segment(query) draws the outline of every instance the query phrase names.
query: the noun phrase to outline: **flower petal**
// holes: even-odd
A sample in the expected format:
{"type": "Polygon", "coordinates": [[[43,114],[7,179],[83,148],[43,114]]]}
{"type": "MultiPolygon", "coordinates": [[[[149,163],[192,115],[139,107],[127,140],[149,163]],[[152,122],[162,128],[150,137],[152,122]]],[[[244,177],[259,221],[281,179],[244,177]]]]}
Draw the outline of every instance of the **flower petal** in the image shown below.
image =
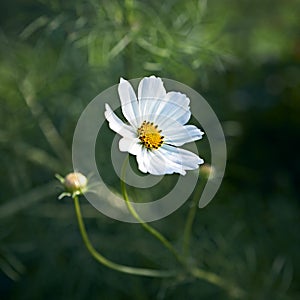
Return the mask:
{"type": "Polygon", "coordinates": [[[161,123],[166,124],[171,122],[171,123],[175,121],[183,125],[187,123],[191,116],[190,105],[189,107],[190,101],[190,99],[184,94],[177,92],[168,92],[165,99],[166,103],[162,110],[157,112],[157,113],[159,117],[158,121],[162,119],[163,119],[161,123]],[[168,117],[167,119],[164,117],[168,117]]]}
{"type": "Polygon", "coordinates": [[[159,149],[154,151],[148,150],[142,147],[137,155],[137,159],[139,170],[145,173],[149,173],[153,175],[161,175],[178,173],[185,176],[187,170],[197,169],[199,164],[203,163],[203,160],[201,159],[195,154],[186,150],[169,146],[172,149],[163,149],[163,147],[159,149]]]}
{"type": "Polygon", "coordinates": [[[137,154],[136,153],[137,164],[138,162],[138,167],[141,172],[146,173],[148,172],[146,166],[148,163],[149,157],[147,156],[147,152],[148,152],[144,147],[140,147],[137,154]]]}
{"type": "MultiPolygon", "coordinates": [[[[168,169],[168,166],[162,154],[158,151],[153,151],[143,148],[143,152],[142,156],[138,159],[138,155],[137,158],[138,162],[141,161],[143,162],[143,168],[144,168],[143,172],[147,172],[153,175],[160,175],[169,174],[173,173],[173,170],[168,169]]],[[[141,170],[140,166],[140,162],[139,165],[139,169],[141,170]]]]}
{"type": "Polygon", "coordinates": [[[122,111],[122,112],[124,116],[131,125],[137,129],[140,122],[139,120],[140,116],[139,105],[137,100],[136,95],[131,85],[128,81],[121,78],[118,87],[118,91],[121,103],[122,111]]]}
{"type": "Polygon", "coordinates": [[[148,151],[147,156],[148,156],[146,162],[145,167],[146,165],[147,171],[151,174],[156,175],[160,175],[165,174],[165,167],[164,160],[162,157],[160,160],[160,158],[157,151],[148,151]]]}
{"type": "Polygon", "coordinates": [[[203,132],[195,126],[193,125],[187,125],[183,126],[179,124],[174,123],[172,126],[162,131],[162,135],[164,135],[164,142],[171,145],[177,146],[181,146],[186,143],[187,143],[201,139],[204,132],[203,132]]]}
{"type": "Polygon", "coordinates": [[[106,111],[105,112],[105,117],[108,121],[109,123],[109,127],[114,131],[124,137],[131,138],[135,138],[136,136],[136,132],[131,126],[127,125],[120,120],[112,110],[108,104],[105,104],[106,111]]]}
{"type": "Polygon", "coordinates": [[[164,157],[165,159],[170,165],[173,169],[173,172],[179,173],[183,175],[185,175],[185,170],[193,170],[198,168],[200,164],[202,164],[205,162],[199,156],[187,150],[179,148],[164,144],[159,150],[164,157]]]}
{"type": "Polygon", "coordinates": [[[121,138],[119,142],[119,147],[120,151],[124,152],[128,152],[131,154],[136,155],[140,152],[140,148],[142,147],[140,143],[138,138],[131,139],[133,138],[121,138]]]}
{"type": "Polygon", "coordinates": [[[164,87],[162,79],[154,76],[150,77],[146,77],[142,79],[138,87],[138,95],[140,111],[141,115],[144,117],[144,120],[149,120],[149,116],[157,115],[157,110],[159,106],[160,106],[166,95],[166,91],[164,87]]]}

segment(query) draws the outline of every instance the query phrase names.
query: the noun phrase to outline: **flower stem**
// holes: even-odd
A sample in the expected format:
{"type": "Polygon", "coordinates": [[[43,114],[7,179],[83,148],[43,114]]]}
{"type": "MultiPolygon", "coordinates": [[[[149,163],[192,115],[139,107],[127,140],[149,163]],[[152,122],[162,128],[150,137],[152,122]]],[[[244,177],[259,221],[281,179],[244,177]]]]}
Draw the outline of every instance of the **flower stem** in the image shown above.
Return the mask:
{"type": "Polygon", "coordinates": [[[122,191],[124,199],[128,208],[128,209],[134,218],[139,222],[142,227],[157,239],[171,252],[180,263],[183,263],[183,260],[176,250],[168,240],[159,232],[154,228],[141,219],[141,217],[139,216],[129,200],[125,184],[123,181],[121,181],[122,191]]]}
{"type": "Polygon", "coordinates": [[[189,253],[191,234],[193,224],[196,214],[198,206],[197,205],[200,195],[198,195],[202,192],[203,188],[203,184],[202,182],[198,180],[198,187],[196,191],[194,192],[190,205],[190,207],[185,226],[183,236],[183,254],[186,259],[189,255],[189,253]]]}
{"type": "MultiPolygon", "coordinates": [[[[197,201],[199,198],[199,194],[203,188],[202,184],[198,184],[198,188],[194,194],[191,207],[188,216],[184,232],[184,252],[186,256],[181,256],[169,241],[159,232],[143,220],[132,205],[129,199],[126,187],[125,178],[125,171],[130,157],[128,155],[123,164],[121,177],[122,175],[121,184],[122,194],[129,211],[135,219],[139,222],[142,227],[162,243],[175,257],[182,266],[186,272],[195,278],[203,280],[220,287],[229,292],[232,297],[240,298],[245,292],[218,275],[214,273],[189,265],[186,260],[189,250],[189,246],[191,234],[191,231],[197,208],[197,201]]],[[[139,274],[136,272],[126,272],[132,274],[156,277],[170,277],[175,274],[170,271],[161,271],[142,269],[134,269],[135,270],[139,270],[139,274]],[[144,274],[145,270],[152,273],[154,272],[159,273],[159,276],[144,274]]],[[[119,270],[120,264],[119,266],[112,262],[114,269],[119,270]]],[[[128,268],[133,271],[132,267],[120,266],[123,268],[128,268]]],[[[104,264],[102,255],[100,262],[104,264]]],[[[105,265],[107,265],[107,259],[105,259],[105,265]]],[[[85,243],[89,249],[87,241],[85,243]]],[[[96,256],[90,251],[94,257],[96,256]]],[[[124,270],[120,271],[124,273],[124,270]]]]}
{"type": "Polygon", "coordinates": [[[190,270],[192,275],[196,278],[204,280],[221,288],[225,290],[234,298],[240,298],[244,296],[245,296],[245,291],[244,291],[230,282],[217,275],[217,274],[206,271],[204,271],[198,268],[191,268],[190,270]]]}
{"type": "Polygon", "coordinates": [[[127,164],[129,160],[129,156],[127,156],[127,157],[124,161],[122,169],[122,175],[121,186],[123,197],[126,203],[128,209],[132,216],[139,222],[142,227],[162,243],[174,256],[180,264],[185,265],[185,264],[184,260],[169,241],[159,232],[154,228],[147,223],[140,217],[135,209],[132,205],[129,199],[126,188],[126,183],[124,182],[125,178],[125,171],[127,164]]]}
{"type": "Polygon", "coordinates": [[[87,234],[81,212],[78,196],[74,196],[74,202],[76,214],[80,232],[83,240],[86,247],[90,253],[98,262],[111,269],[124,273],[135,275],[153,277],[173,277],[177,275],[177,272],[173,271],[157,270],[142,268],[136,268],[123,265],[115,263],[109,260],[102,255],[95,249],[91,243],[87,234]]]}
{"type": "MultiPolygon", "coordinates": [[[[204,280],[221,288],[229,292],[232,297],[239,297],[244,293],[238,288],[231,284],[226,280],[214,273],[200,269],[201,268],[194,267],[187,265],[185,260],[176,250],[167,239],[156,230],[152,227],[143,221],[137,213],[129,200],[124,181],[121,181],[123,195],[126,202],[128,208],[130,212],[133,216],[146,230],[160,241],[161,241],[164,246],[172,253],[187,272],[195,278],[199,279],[204,280]]],[[[196,211],[192,206],[192,210],[190,211],[190,220],[188,223],[192,225],[195,214],[193,211],[196,211]]],[[[190,228],[188,224],[189,235],[190,233],[190,228]]],[[[195,196],[193,199],[200,199],[195,196]]],[[[196,203],[198,201],[193,201],[196,203]]]]}

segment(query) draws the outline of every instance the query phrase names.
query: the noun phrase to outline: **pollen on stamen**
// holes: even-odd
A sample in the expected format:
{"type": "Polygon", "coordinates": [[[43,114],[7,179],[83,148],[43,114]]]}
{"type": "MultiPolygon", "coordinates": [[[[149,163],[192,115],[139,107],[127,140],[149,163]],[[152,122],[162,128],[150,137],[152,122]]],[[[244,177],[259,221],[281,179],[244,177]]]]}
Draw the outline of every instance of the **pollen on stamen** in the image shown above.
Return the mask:
{"type": "Polygon", "coordinates": [[[163,143],[164,136],[161,135],[162,130],[158,130],[158,125],[154,125],[154,123],[152,122],[147,121],[143,121],[142,125],[139,127],[137,133],[142,145],[148,149],[150,150],[154,149],[155,150],[159,148],[163,143]]]}

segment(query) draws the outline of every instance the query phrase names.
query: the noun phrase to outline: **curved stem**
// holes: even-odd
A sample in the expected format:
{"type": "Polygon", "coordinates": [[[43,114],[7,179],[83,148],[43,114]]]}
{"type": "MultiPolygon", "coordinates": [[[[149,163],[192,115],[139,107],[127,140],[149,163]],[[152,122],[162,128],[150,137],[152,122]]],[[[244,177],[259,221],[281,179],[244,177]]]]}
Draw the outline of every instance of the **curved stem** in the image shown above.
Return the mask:
{"type": "Polygon", "coordinates": [[[137,268],[131,267],[115,263],[109,260],[102,255],[95,249],[91,243],[87,234],[81,212],[78,196],[74,196],[74,202],[76,214],[80,232],[85,245],[90,253],[98,262],[111,269],[124,273],[135,275],[145,276],[152,277],[174,277],[177,273],[174,271],[152,270],[153,269],[137,268]]]}
{"type": "Polygon", "coordinates": [[[135,209],[132,205],[129,199],[126,188],[126,183],[124,182],[125,178],[125,171],[127,164],[129,160],[129,156],[127,156],[127,157],[124,161],[122,169],[122,175],[121,186],[123,197],[129,211],[136,220],[140,223],[142,227],[157,239],[172,253],[179,263],[180,263],[185,266],[185,262],[184,260],[169,241],[159,232],[154,228],[144,221],[138,214],[135,209]]]}
{"type": "Polygon", "coordinates": [[[121,181],[122,191],[124,199],[128,208],[128,209],[134,218],[140,223],[143,228],[151,234],[163,244],[175,257],[181,264],[184,264],[183,258],[179,255],[175,248],[172,245],[163,235],[151,226],[142,220],[140,216],[139,216],[129,200],[125,184],[123,181],[121,181]]]}
{"type": "MultiPolygon", "coordinates": [[[[220,287],[229,292],[232,297],[241,297],[245,292],[216,274],[208,271],[205,271],[199,268],[188,265],[185,258],[180,255],[169,241],[159,232],[147,223],[140,217],[135,209],[132,205],[129,199],[126,188],[125,177],[125,170],[129,159],[128,155],[123,164],[122,170],[122,174],[121,187],[123,196],[129,211],[132,215],[141,225],[145,229],[163,244],[175,257],[178,261],[184,268],[187,272],[195,278],[203,280],[220,287]]],[[[199,194],[203,187],[199,183],[198,188],[193,197],[191,206],[185,227],[184,234],[184,251],[187,256],[188,252],[189,246],[190,241],[191,231],[197,208],[197,201],[199,198],[199,194]]],[[[166,276],[159,276],[162,277],[168,277],[166,276]]],[[[155,270],[149,270],[153,272],[155,270]]]]}
{"type": "Polygon", "coordinates": [[[220,287],[227,291],[231,296],[235,298],[239,298],[245,295],[245,291],[244,291],[231,283],[229,281],[225,280],[221,277],[214,273],[208,272],[209,271],[204,271],[198,268],[193,268],[190,270],[192,275],[196,278],[204,280],[210,283],[220,287]]]}
{"type": "Polygon", "coordinates": [[[192,228],[196,213],[198,207],[197,204],[200,197],[199,193],[200,194],[203,188],[203,183],[198,181],[198,187],[196,191],[195,191],[191,202],[190,207],[185,226],[183,236],[183,254],[185,258],[189,256],[189,251],[191,235],[192,228]]]}
{"type": "MultiPolygon", "coordinates": [[[[188,266],[186,262],[182,256],[178,254],[176,250],[167,239],[156,230],[152,227],[143,221],[134,208],[129,200],[125,184],[122,180],[121,183],[123,195],[126,202],[128,208],[133,217],[151,234],[155,237],[174,255],[179,262],[186,270],[189,274],[198,279],[204,280],[210,283],[220,287],[229,292],[232,297],[240,297],[244,292],[226,280],[214,273],[207,271],[201,269],[196,267],[188,266]]],[[[192,225],[197,207],[197,200],[200,198],[195,195],[193,198],[193,203],[195,203],[195,209],[193,205],[190,210],[186,227],[186,237],[187,241],[189,241],[192,225]]],[[[201,190],[199,187],[196,194],[198,195],[201,190]]]]}

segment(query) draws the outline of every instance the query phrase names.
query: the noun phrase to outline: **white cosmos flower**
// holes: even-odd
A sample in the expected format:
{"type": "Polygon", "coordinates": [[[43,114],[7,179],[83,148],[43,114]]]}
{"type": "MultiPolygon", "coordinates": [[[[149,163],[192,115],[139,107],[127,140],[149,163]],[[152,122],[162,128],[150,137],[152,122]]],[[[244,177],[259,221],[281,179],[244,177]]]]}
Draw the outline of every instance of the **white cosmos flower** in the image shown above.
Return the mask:
{"type": "Polygon", "coordinates": [[[138,98],[129,82],[121,78],[118,87],[118,91],[121,102],[122,113],[127,120],[129,124],[126,124],[117,117],[108,104],[105,104],[105,116],[109,123],[109,127],[122,137],[119,143],[119,149],[123,152],[128,152],[136,156],[139,170],[143,172],[158,175],[177,173],[185,175],[187,170],[197,169],[204,161],[195,154],[189,151],[177,147],[189,142],[195,141],[202,138],[203,132],[193,125],[185,125],[191,117],[190,106],[189,107],[190,99],[185,95],[178,92],[166,92],[162,80],[154,76],[143,78],[140,82],[138,88],[138,98]]]}

